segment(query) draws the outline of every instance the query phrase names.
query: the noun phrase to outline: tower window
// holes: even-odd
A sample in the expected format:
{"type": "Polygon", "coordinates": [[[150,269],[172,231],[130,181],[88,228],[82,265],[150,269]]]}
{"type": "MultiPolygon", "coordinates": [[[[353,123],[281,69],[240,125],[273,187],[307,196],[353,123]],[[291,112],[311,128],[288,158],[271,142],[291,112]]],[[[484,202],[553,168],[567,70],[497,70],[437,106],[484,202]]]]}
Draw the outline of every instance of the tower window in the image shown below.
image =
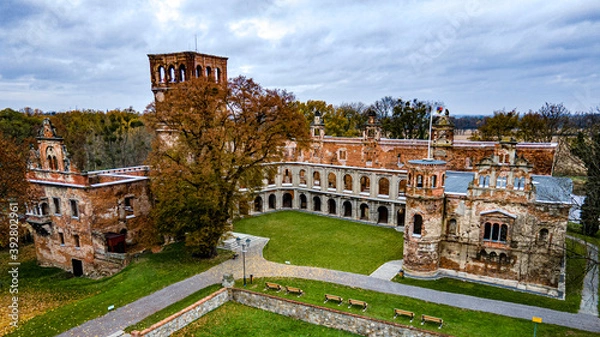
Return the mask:
{"type": "Polygon", "coordinates": [[[75,244],[75,247],[80,247],[80,239],[79,235],[73,235],[74,240],[75,244]]]}
{"type": "Polygon", "coordinates": [[[421,215],[417,214],[415,215],[414,216],[413,235],[420,236],[422,235],[422,226],[423,220],[421,215]]]}
{"type": "Polygon", "coordinates": [[[60,199],[56,197],[53,198],[54,209],[54,213],[55,215],[59,215],[61,214],[60,199]]]}
{"type": "Polygon", "coordinates": [[[76,200],[70,200],[71,212],[72,217],[74,218],[78,218],[79,216],[78,204],[76,200]]]}
{"type": "Polygon", "coordinates": [[[64,234],[61,232],[57,233],[59,234],[60,245],[62,246],[66,245],[65,244],[64,234]]]}

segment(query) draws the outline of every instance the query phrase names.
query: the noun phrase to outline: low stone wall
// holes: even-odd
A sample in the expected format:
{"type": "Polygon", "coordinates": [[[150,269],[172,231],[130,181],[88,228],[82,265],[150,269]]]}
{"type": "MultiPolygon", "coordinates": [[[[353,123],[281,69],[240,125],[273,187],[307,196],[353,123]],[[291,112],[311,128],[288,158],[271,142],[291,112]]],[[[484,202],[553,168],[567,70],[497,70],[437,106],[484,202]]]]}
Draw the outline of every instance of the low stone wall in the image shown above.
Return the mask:
{"type": "MultiPolygon", "coordinates": [[[[327,308],[299,302],[274,296],[249,291],[241,289],[230,289],[232,300],[241,304],[293,318],[301,320],[309,323],[346,331],[364,336],[374,337],[379,336],[427,337],[431,337],[450,336],[443,334],[434,332],[424,331],[408,326],[371,318],[327,308]]],[[[393,308],[390,308],[390,316],[393,316],[393,308]]]]}
{"type": "MultiPolygon", "coordinates": [[[[385,336],[420,337],[449,337],[449,335],[421,330],[413,327],[371,318],[283,298],[236,288],[223,288],[198,302],[140,332],[136,331],[131,332],[131,337],[166,337],[179,330],[211,311],[231,300],[247,306],[271,312],[310,323],[346,331],[364,336],[374,337],[385,336]]],[[[390,308],[390,317],[394,309],[390,308]]]]}
{"type": "Polygon", "coordinates": [[[179,330],[211,311],[219,307],[230,300],[230,295],[227,288],[224,288],[206,297],[177,313],[163,320],[140,332],[132,330],[131,337],[166,337],[179,330]]]}

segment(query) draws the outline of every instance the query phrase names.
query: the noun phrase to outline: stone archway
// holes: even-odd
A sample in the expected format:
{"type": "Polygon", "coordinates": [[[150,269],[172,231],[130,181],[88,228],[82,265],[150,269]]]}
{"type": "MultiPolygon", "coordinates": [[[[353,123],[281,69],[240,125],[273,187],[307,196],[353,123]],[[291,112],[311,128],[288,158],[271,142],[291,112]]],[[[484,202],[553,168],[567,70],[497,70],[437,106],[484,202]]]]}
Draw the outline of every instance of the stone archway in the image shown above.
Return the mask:
{"type": "Polygon", "coordinates": [[[381,206],[377,209],[378,213],[378,223],[387,224],[388,222],[388,211],[387,207],[383,206],[381,206]]]}
{"type": "Polygon", "coordinates": [[[352,203],[349,201],[345,201],[342,206],[343,208],[343,216],[346,217],[352,217],[352,203]]]}
{"type": "Polygon", "coordinates": [[[290,193],[286,193],[283,195],[282,206],[284,208],[292,208],[292,196],[290,193]]]}

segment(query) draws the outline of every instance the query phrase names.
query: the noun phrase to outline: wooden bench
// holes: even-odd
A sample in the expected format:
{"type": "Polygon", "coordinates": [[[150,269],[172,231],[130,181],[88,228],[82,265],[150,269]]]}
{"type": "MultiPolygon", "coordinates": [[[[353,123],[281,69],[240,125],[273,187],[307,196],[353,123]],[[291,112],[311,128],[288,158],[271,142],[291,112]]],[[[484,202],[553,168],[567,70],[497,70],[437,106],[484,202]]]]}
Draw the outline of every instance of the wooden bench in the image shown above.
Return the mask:
{"type": "Polygon", "coordinates": [[[339,296],[335,295],[325,294],[325,299],[324,303],[325,303],[331,300],[331,301],[338,302],[338,306],[342,304],[343,302],[343,298],[339,296]]]}
{"type": "Polygon", "coordinates": [[[358,300],[353,299],[349,299],[348,301],[349,305],[348,308],[349,308],[353,306],[359,306],[363,308],[363,312],[367,310],[367,308],[368,304],[366,302],[358,300]]]}
{"type": "Polygon", "coordinates": [[[424,325],[425,322],[431,322],[439,324],[438,329],[441,329],[443,324],[443,319],[427,315],[423,314],[422,313],[421,320],[421,325],[424,325]]]}
{"type": "Polygon", "coordinates": [[[265,282],[265,290],[269,289],[270,290],[276,290],[278,292],[282,290],[282,286],[278,284],[269,282],[265,282]]]}
{"type": "Polygon", "coordinates": [[[397,316],[405,316],[410,318],[410,322],[412,322],[414,318],[414,312],[404,310],[400,309],[394,308],[394,317],[392,318],[396,319],[397,316]]]}
{"type": "Polygon", "coordinates": [[[302,290],[299,288],[286,286],[286,293],[288,294],[292,293],[293,294],[297,294],[298,296],[299,297],[303,295],[304,294],[303,290],[302,290]]]}

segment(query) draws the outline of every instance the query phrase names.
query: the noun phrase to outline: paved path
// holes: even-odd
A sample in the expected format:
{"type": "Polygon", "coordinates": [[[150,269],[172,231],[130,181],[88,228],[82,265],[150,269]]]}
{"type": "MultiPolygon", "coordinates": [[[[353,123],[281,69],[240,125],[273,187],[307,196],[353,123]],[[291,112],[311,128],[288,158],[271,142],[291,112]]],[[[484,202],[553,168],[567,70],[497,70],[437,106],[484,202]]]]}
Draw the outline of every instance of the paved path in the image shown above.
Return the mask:
{"type": "MultiPolygon", "coordinates": [[[[532,316],[543,317],[544,323],[561,325],[572,328],[600,333],[600,319],[596,316],[585,314],[575,314],[518,304],[479,298],[466,295],[448,293],[401,284],[369,276],[319,268],[288,265],[266,261],[262,255],[262,250],[268,239],[254,239],[246,256],[246,265],[247,275],[252,274],[256,277],[290,277],[317,280],[407,297],[466,309],[492,313],[517,318],[530,320],[532,316]]],[[[60,337],[73,336],[104,337],[135,323],[155,312],[203,288],[221,281],[223,273],[232,273],[237,279],[241,278],[242,259],[229,260],[204,272],[170,286],[75,328],[60,335],[60,337]]]]}
{"type": "Polygon", "coordinates": [[[385,263],[376,270],[369,276],[376,278],[389,281],[393,279],[398,273],[402,268],[403,264],[403,260],[394,260],[385,263]]]}
{"type": "Polygon", "coordinates": [[[598,316],[598,287],[599,283],[598,264],[593,261],[598,261],[598,249],[595,245],[587,244],[587,252],[589,260],[588,259],[587,265],[588,271],[584,278],[584,283],[582,291],[582,298],[579,313],[588,314],[598,316]]]}

